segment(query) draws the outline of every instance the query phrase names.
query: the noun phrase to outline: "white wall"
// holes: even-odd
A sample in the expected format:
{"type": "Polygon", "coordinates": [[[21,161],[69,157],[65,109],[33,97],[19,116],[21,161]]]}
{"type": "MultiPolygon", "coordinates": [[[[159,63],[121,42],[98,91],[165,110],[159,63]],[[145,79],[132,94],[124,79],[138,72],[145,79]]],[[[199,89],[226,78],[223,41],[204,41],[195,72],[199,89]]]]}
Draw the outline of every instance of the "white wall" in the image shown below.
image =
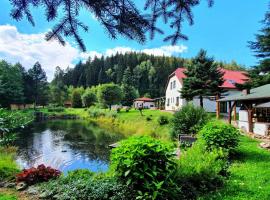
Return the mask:
{"type": "Polygon", "coordinates": [[[134,104],[134,108],[138,108],[142,106],[145,108],[151,108],[155,107],[155,103],[153,102],[149,102],[139,101],[135,101],[134,104]]]}
{"type": "MultiPolygon", "coordinates": [[[[172,76],[174,77],[171,77],[168,83],[168,85],[166,89],[166,97],[165,110],[177,110],[187,103],[184,99],[181,99],[181,96],[179,90],[180,92],[183,86],[182,85],[182,84],[176,76],[172,76]],[[175,80],[176,84],[176,87],[171,89],[171,82],[172,84],[175,80]],[[180,97],[178,107],[176,104],[176,98],[179,97],[180,97]],[[168,103],[169,100],[169,105],[168,103]]],[[[204,98],[203,101],[204,105],[204,109],[208,112],[216,112],[216,102],[215,100],[211,100],[207,98],[204,98]]],[[[229,90],[225,92],[226,96],[234,95],[240,91],[234,90],[229,90]]],[[[193,102],[194,105],[199,106],[200,106],[200,101],[198,97],[195,97],[192,102],[193,102]]],[[[240,109],[238,106],[236,109],[237,113],[238,113],[240,109]]],[[[229,109],[229,105],[227,102],[227,112],[229,109]]]]}
{"type": "Polygon", "coordinates": [[[168,83],[168,85],[166,89],[166,95],[165,110],[177,110],[184,105],[186,101],[183,99],[181,99],[180,91],[182,87],[182,83],[180,82],[176,76],[172,76],[174,77],[171,77],[168,83]],[[175,80],[175,88],[171,88],[171,82],[172,84],[175,80]],[[179,102],[178,106],[176,105],[177,99],[178,96],[179,98],[179,102]]]}

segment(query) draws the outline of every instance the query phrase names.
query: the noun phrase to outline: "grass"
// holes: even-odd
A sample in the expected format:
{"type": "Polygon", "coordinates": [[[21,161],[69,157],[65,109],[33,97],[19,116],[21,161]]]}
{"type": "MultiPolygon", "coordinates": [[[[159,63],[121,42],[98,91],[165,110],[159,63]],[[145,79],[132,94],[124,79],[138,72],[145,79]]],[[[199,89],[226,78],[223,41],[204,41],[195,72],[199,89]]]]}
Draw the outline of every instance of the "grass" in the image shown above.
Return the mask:
{"type": "Polygon", "coordinates": [[[270,152],[257,146],[259,142],[246,136],[242,136],[239,148],[239,153],[238,157],[233,162],[229,170],[231,174],[229,178],[222,189],[205,196],[200,199],[208,200],[210,199],[217,200],[258,200],[256,199],[265,200],[270,200],[270,152]]]}
{"type": "Polygon", "coordinates": [[[0,192],[0,200],[17,200],[17,197],[13,195],[5,194],[1,194],[0,192]]]}
{"type": "MultiPolygon", "coordinates": [[[[64,110],[64,112],[48,112],[48,109],[44,108],[46,109],[41,109],[41,111],[47,114],[52,115],[75,115],[79,116],[83,119],[89,120],[96,123],[100,127],[114,132],[123,134],[127,136],[134,135],[150,135],[162,139],[169,139],[169,134],[170,128],[169,124],[160,126],[157,120],[161,115],[166,116],[170,119],[172,118],[172,113],[165,112],[158,110],[148,110],[150,109],[143,110],[143,117],[138,110],[132,109],[128,112],[121,110],[119,114],[118,112],[115,119],[109,116],[105,116],[96,118],[91,118],[88,113],[87,109],[81,108],[69,108],[64,110]]],[[[108,109],[104,111],[109,111],[108,109]]]]}
{"type": "Polygon", "coordinates": [[[133,109],[128,112],[125,112],[124,110],[119,113],[117,113],[117,117],[115,119],[106,117],[101,117],[95,120],[101,127],[112,130],[116,132],[119,132],[127,136],[136,135],[150,135],[156,138],[163,139],[169,139],[170,124],[163,125],[160,125],[157,120],[158,120],[159,116],[163,115],[168,117],[169,119],[173,117],[171,113],[163,112],[159,110],[143,110],[143,116],[141,116],[140,112],[137,110],[133,109]]]}
{"type": "Polygon", "coordinates": [[[14,162],[14,157],[16,152],[16,148],[12,147],[7,147],[9,148],[0,148],[0,181],[6,180],[10,180],[13,179],[15,174],[18,173],[19,169],[15,161],[14,162]]]}

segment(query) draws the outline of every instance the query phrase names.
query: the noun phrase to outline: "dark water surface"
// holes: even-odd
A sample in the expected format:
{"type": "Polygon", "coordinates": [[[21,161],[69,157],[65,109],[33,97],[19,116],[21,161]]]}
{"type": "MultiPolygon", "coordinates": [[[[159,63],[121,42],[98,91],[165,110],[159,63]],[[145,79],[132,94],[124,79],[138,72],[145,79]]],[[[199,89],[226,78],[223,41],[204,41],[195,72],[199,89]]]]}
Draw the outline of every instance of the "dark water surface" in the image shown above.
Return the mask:
{"type": "Polygon", "coordinates": [[[49,165],[62,171],[65,172],[76,169],[89,169],[96,172],[99,171],[104,171],[108,170],[110,150],[107,146],[122,139],[122,136],[118,134],[110,133],[88,122],[79,120],[54,120],[56,121],[51,121],[36,123],[30,128],[20,133],[17,142],[18,150],[17,163],[23,168],[27,168],[41,164],[49,165]]]}

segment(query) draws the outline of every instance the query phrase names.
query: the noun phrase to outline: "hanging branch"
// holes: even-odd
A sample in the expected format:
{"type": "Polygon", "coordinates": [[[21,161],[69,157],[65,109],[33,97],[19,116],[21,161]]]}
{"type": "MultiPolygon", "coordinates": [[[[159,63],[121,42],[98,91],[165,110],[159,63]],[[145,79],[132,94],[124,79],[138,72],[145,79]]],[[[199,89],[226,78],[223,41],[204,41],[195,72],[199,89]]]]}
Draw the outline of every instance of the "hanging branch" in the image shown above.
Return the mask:
{"type": "MultiPolygon", "coordinates": [[[[80,11],[83,8],[87,10],[90,15],[95,16],[105,29],[108,34],[111,38],[116,39],[119,34],[129,39],[135,40],[143,44],[146,40],[146,33],[150,31],[150,39],[154,38],[156,33],[160,34],[164,34],[162,28],[157,27],[157,22],[162,17],[164,24],[169,23],[169,26],[174,32],[170,35],[165,36],[164,40],[165,42],[169,41],[174,45],[180,40],[186,40],[189,38],[182,33],[182,24],[186,19],[191,26],[194,23],[192,10],[195,6],[199,5],[202,0],[145,0],[144,12],[139,11],[132,0],[9,0],[13,8],[10,14],[15,20],[20,21],[25,16],[28,21],[34,26],[35,25],[33,17],[30,10],[30,6],[37,7],[44,7],[47,21],[55,21],[58,17],[59,8],[63,8],[64,17],[46,34],[46,40],[57,39],[63,46],[65,43],[63,37],[73,37],[80,48],[84,51],[87,51],[84,43],[79,34],[79,29],[86,31],[88,31],[88,27],[78,19],[80,11]]],[[[213,0],[206,0],[210,8],[213,4],[213,0]]]]}

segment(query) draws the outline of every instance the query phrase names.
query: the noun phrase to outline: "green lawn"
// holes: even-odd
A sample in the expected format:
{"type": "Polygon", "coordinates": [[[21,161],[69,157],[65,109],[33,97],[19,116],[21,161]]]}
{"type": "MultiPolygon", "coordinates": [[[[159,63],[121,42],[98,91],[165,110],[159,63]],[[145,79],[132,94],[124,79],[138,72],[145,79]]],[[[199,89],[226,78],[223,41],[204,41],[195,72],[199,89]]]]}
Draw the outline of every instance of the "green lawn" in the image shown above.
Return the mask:
{"type": "Polygon", "coordinates": [[[259,142],[253,139],[247,138],[249,137],[242,136],[239,148],[239,158],[233,161],[233,163],[230,168],[231,175],[222,189],[217,192],[208,195],[202,198],[206,200],[212,199],[221,200],[270,200],[270,152],[266,150],[262,149],[258,147],[259,142]]]}

